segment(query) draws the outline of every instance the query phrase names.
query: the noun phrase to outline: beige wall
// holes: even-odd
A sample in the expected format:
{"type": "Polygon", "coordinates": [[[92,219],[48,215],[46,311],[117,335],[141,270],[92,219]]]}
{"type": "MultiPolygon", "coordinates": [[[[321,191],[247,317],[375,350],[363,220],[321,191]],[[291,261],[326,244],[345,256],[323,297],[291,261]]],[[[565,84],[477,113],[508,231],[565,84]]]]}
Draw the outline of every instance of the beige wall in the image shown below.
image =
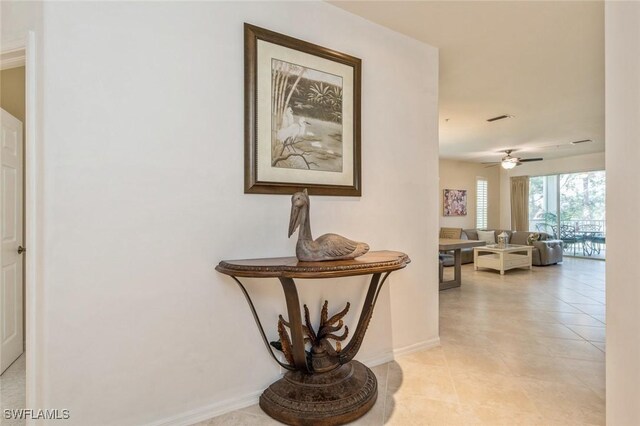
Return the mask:
{"type": "Polygon", "coordinates": [[[637,225],[637,219],[640,215],[640,123],[637,118],[640,107],[640,2],[605,2],[606,76],[606,132],[607,154],[606,165],[608,186],[607,197],[607,257],[606,280],[607,284],[606,347],[606,403],[607,425],[640,425],[640,269],[637,265],[639,253],[633,248],[640,239],[640,229],[637,225]]]}
{"type": "Polygon", "coordinates": [[[25,66],[0,71],[0,107],[24,123],[25,111],[25,66]]]}
{"type": "Polygon", "coordinates": [[[476,178],[481,177],[487,178],[488,183],[488,228],[498,228],[500,221],[500,167],[489,167],[476,163],[448,160],[440,160],[439,185],[440,190],[439,197],[440,227],[476,228],[476,178]],[[456,217],[443,217],[443,189],[467,189],[467,215],[456,217]]]}

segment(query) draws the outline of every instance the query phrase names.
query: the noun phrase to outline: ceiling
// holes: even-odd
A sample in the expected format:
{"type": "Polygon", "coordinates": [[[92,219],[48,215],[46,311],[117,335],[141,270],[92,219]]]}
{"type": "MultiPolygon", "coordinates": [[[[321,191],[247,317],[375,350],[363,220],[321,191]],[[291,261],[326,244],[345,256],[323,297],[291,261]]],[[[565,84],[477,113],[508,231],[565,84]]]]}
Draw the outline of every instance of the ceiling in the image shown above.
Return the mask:
{"type": "Polygon", "coordinates": [[[439,97],[440,153],[442,158],[476,161],[495,161],[501,159],[503,149],[516,149],[515,156],[554,158],[604,151],[604,2],[548,1],[432,1],[426,2],[406,1],[338,1],[331,4],[441,49],[439,97]],[[515,117],[488,123],[486,119],[505,114],[515,117]],[[569,142],[591,138],[592,143],[573,145],[569,142]]]}

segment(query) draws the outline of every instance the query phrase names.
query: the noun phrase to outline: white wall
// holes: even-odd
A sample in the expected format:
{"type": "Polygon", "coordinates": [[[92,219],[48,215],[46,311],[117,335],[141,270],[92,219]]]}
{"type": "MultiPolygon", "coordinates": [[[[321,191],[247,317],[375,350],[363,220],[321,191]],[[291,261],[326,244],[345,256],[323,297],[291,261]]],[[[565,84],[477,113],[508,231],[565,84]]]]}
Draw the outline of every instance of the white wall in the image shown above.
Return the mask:
{"type": "Polygon", "coordinates": [[[579,172],[605,170],[605,152],[601,153],[589,154],[551,159],[547,159],[543,161],[526,163],[511,170],[505,170],[501,168],[500,186],[501,190],[500,227],[506,229],[510,229],[511,225],[510,198],[510,177],[517,176],[537,176],[567,173],[575,173],[579,172]]]}
{"type": "MultiPolygon", "coordinates": [[[[324,3],[44,3],[42,43],[38,52],[46,65],[38,76],[42,99],[39,179],[42,183],[42,263],[38,271],[42,280],[41,370],[38,379],[40,406],[70,408],[72,424],[140,424],[170,418],[175,422],[211,415],[248,396],[250,401],[280,373],[264,349],[244,299],[234,282],[212,270],[220,259],[291,255],[296,241],[286,239],[289,196],[243,195],[243,22],[248,22],[363,58],[362,136],[363,194],[361,198],[312,197],[312,225],[316,235],[331,231],[369,242],[372,248],[405,250],[414,261],[404,270],[394,274],[382,295],[358,359],[383,361],[395,350],[438,342],[437,237],[438,158],[437,101],[437,50],[324,3]]],[[[323,282],[302,282],[301,298],[317,314],[325,297],[336,310],[349,300],[354,304],[347,323],[356,321],[365,291],[365,277],[323,282]]],[[[278,281],[248,281],[269,336],[275,338],[276,314],[286,312],[278,281]]]]}
{"type": "Polygon", "coordinates": [[[28,2],[18,1],[3,1],[1,5],[0,14],[1,25],[0,26],[0,49],[3,51],[11,49],[24,47],[27,31],[39,29],[41,24],[42,12],[42,3],[37,1],[28,2]]]}
{"type": "Polygon", "coordinates": [[[42,73],[43,65],[40,57],[34,53],[44,45],[42,34],[42,2],[30,2],[2,1],[0,5],[1,24],[0,29],[0,49],[4,52],[19,49],[26,49],[25,55],[31,59],[25,68],[26,80],[26,108],[29,113],[25,119],[25,157],[28,158],[25,183],[26,201],[28,207],[25,211],[25,244],[29,249],[25,259],[25,313],[26,327],[25,331],[26,347],[25,355],[26,361],[26,404],[33,407],[33,401],[41,401],[44,386],[42,382],[43,356],[38,356],[34,342],[42,341],[44,308],[42,295],[46,292],[41,279],[44,268],[42,260],[44,234],[42,230],[44,211],[44,198],[42,192],[34,193],[31,188],[36,184],[44,185],[40,160],[43,144],[36,136],[42,134],[43,122],[36,117],[42,117],[43,105],[35,100],[42,99],[42,85],[30,80],[29,76],[42,73]],[[28,35],[28,31],[33,31],[33,38],[28,35]],[[30,170],[34,171],[34,176],[30,175],[30,170]],[[30,45],[26,42],[31,39],[30,45]]]}
{"type": "Polygon", "coordinates": [[[476,228],[476,182],[478,177],[485,177],[488,182],[488,228],[499,228],[500,212],[500,167],[492,167],[488,168],[484,165],[468,162],[441,159],[439,163],[439,186],[440,190],[439,201],[440,227],[471,228],[476,228]],[[444,189],[467,189],[467,216],[443,216],[443,193],[444,189]]]}
{"type": "Polygon", "coordinates": [[[607,383],[607,425],[640,425],[640,270],[637,266],[638,258],[632,242],[640,241],[640,230],[637,225],[637,219],[640,215],[640,180],[639,176],[640,152],[640,123],[638,119],[640,108],[640,2],[605,2],[606,79],[606,126],[607,158],[606,162],[608,190],[607,195],[607,343],[606,371],[607,383]]]}

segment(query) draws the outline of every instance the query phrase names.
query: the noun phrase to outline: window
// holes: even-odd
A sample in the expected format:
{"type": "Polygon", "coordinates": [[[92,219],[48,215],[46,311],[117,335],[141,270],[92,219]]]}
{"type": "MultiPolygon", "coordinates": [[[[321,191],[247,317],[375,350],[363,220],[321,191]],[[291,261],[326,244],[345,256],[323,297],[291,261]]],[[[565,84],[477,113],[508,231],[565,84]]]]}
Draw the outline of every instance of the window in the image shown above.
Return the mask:
{"type": "Polygon", "coordinates": [[[606,241],[606,227],[605,212],[606,190],[606,175],[604,171],[584,172],[530,177],[529,202],[529,227],[531,231],[544,232],[557,239],[561,239],[564,243],[563,248],[566,255],[605,259],[606,241]]]}
{"type": "Polygon", "coordinates": [[[488,226],[488,181],[484,178],[477,178],[476,193],[476,228],[481,229],[486,229],[488,226]]]}

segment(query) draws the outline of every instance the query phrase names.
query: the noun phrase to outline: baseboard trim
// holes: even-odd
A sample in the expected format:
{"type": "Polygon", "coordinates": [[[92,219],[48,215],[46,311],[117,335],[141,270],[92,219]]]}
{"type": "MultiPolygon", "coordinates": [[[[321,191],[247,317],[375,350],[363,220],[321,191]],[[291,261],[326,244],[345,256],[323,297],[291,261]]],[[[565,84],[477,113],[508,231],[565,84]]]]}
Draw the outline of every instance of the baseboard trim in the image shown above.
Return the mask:
{"type": "Polygon", "coordinates": [[[202,407],[198,408],[147,424],[147,426],[189,426],[208,419],[257,404],[262,391],[260,390],[237,398],[233,398],[221,401],[202,407]]]}
{"type": "Polygon", "coordinates": [[[357,357],[357,360],[365,365],[370,368],[371,368],[394,360],[394,355],[392,350],[389,350],[364,358],[357,357]]]}
{"type": "Polygon", "coordinates": [[[393,350],[393,356],[396,357],[409,354],[415,352],[423,350],[430,349],[435,347],[440,346],[440,337],[435,337],[435,338],[427,340],[393,350]]]}
{"type": "MultiPolygon", "coordinates": [[[[237,398],[233,398],[221,401],[154,422],[147,424],[147,426],[188,426],[229,412],[248,407],[252,405],[257,404],[262,391],[257,391],[237,398]]],[[[406,355],[417,351],[429,349],[440,345],[440,340],[438,336],[436,338],[420,342],[396,349],[383,352],[364,358],[359,358],[359,361],[371,368],[394,360],[396,356],[406,355]]]]}

